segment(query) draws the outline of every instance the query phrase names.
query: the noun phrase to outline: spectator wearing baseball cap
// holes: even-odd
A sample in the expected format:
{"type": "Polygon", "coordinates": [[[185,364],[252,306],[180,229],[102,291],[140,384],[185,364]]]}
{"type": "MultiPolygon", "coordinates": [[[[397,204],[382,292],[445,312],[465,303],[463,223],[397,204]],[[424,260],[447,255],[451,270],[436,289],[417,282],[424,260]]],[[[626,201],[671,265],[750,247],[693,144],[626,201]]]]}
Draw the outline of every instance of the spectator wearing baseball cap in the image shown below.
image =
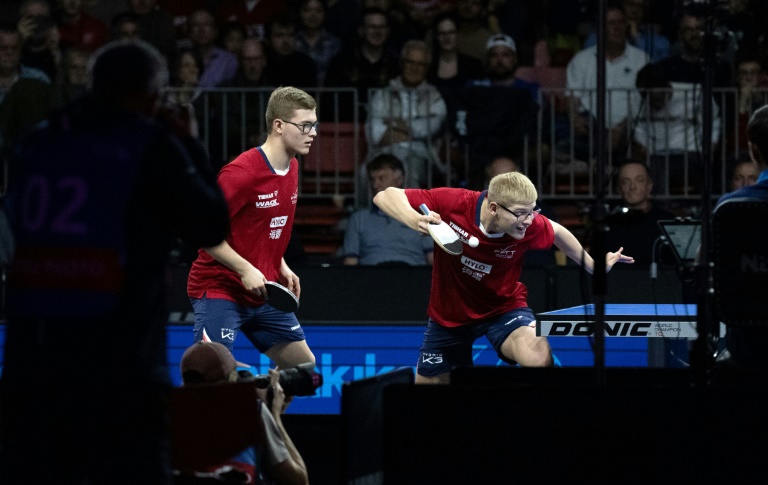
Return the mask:
{"type": "MultiPolygon", "coordinates": [[[[257,447],[249,447],[225,462],[199,471],[216,476],[235,476],[244,483],[273,483],[277,484],[296,483],[309,484],[306,465],[283,425],[281,415],[285,408],[286,396],[279,381],[280,375],[276,369],[269,369],[269,376],[273,396],[268,400],[268,389],[257,388],[255,391],[261,400],[258,404],[260,409],[253,410],[261,415],[264,430],[263,443],[257,447]]],[[[198,341],[184,351],[180,363],[180,368],[184,385],[229,383],[238,381],[238,363],[228,348],[217,342],[198,341]]]]}
{"type": "Polygon", "coordinates": [[[525,89],[530,92],[532,100],[539,103],[540,84],[516,78],[515,74],[518,66],[517,61],[517,48],[514,39],[508,35],[501,33],[490,36],[486,43],[486,58],[485,63],[487,78],[473,81],[473,85],[480,86],[498,86],[525,89]]]}
{"type": "MultiPolygon", "coordinates": [[[[508,153],[513,155],[525,165],[530,173],[536,173],[526,163],[523,156],[526,137],[530,141],[529,146],[544,149],[545,145],[534,137],[538,136],[535,130],[537,113],[540,109],[540,85],[516,78],[517,62],[516,42],[508,35],[500,33],[489,36],[486,41],[485,78],[470,81],[459,97],[457,110],[465,111],[470,162],[468,187],[479,191],[484,187],[486,174],[485,169],[497,153],[508,153]]],[[[537,155],[530,150],[528,161],[534,161],[537,155]]]]}
{"type": "Polygon", "coordinates": [[[229,350],[222,344],[215,342],[209,342],[200,341],[186,349],[179,363],[184,384],[235,382],[238,378],[237,369],[237,363],[229,350]]]}

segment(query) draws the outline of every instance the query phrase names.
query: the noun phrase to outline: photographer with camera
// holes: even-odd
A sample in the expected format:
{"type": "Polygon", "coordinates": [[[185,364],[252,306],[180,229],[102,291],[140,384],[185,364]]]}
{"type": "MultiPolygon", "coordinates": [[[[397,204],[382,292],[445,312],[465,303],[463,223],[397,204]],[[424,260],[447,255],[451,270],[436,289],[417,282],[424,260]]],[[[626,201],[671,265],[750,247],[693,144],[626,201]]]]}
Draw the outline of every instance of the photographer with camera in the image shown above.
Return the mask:
{"type": "MultiPolygon", "coordinates": [[[[267,376],[252,376],[246,371],[240,371],[248,377],[242,377],[237,370],[238,364],[229,350],[222,343],[197,341],[184,352],[180,364],[184,386],[220,383],[232,383],[245,380],[255,382],[254,388],[261,401],[258,409],[253,412],[260,412],[264,428],[263,442],[261,446],[247,448],[224,463],[210,469],[198,471],[213,473],[216,477],[221,470],[232,469],[226,483],[247,483],[308,484],[308,475],[306,465],[283,425],[281,416],[287,407],[286,393],[280,383],[288,377],[288,382],[296,382],[295,376],[318,376],[299,369],[287,369],[279,372],[272,368],[267,376]],[[242,477],[242,481],[231,482],[232,474],[242,477]]],[[[298,377],[301,381],[306,382],[306,377],[298,377]]]]}

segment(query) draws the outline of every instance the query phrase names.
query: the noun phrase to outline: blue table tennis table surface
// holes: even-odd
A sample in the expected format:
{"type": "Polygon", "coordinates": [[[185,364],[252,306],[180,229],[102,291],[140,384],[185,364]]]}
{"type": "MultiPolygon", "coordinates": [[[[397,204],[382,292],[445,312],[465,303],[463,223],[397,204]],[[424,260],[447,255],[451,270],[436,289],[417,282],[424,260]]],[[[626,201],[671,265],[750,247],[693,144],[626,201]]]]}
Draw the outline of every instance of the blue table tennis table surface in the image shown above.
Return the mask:
{"type": "MultiPolygon", "coordinates": [[[[670,319],[676,319],[695,320],[697,313],[697,304],[659,304],[633,303],[629,304],[615,303],[609,303],[604,306],[604,315],[614,318],[626,318],[641,321],[645,319],[655,321],[670,319]]],[[[561,317],[565,318],[591,316],[595,316],[595,304],[587,304],[562,309],[539,313],[543,317],[561,317]]]]}

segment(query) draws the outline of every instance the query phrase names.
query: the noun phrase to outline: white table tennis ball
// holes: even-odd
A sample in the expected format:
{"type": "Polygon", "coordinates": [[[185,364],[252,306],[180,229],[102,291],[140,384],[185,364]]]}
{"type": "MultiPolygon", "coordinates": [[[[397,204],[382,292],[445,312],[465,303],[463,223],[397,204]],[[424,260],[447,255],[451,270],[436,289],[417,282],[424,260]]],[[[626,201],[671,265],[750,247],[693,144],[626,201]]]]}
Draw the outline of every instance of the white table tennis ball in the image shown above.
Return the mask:
{"type": "Polygon", "coordinates": [[[479,241],[475,236],[471,236],[468,240],[468,245],[473,248],[477,247],[479,245],[479,241]]]}

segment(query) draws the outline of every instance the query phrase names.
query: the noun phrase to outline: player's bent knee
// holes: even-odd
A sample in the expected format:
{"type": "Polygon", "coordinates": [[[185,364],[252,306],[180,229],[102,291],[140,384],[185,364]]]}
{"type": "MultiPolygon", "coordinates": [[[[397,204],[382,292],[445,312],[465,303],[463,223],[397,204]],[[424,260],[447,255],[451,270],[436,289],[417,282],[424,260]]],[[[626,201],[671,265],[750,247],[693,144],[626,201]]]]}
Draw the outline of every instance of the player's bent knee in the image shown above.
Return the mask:
{"type": "Polygon", "coordinates": [[[522,367],[554,367],[554,360],[550,351],[547,349],[545,350],[540,350],[532,352],[527,352],[516,360],[522,367]]]}
{"type": "Polygon", "coordinates": [[[440,374],[436,376],[430,377],[423,376],[417,373],[415,377],[415,384],[450,384],[450,374],[448,373],[440,374]]]}
{"type": "Polygon", "coordinates": [[[286,369],[310,362],[314,365],[317,363],[314,355],[307,345],[305,340],[274,345],[274,346],[264,353],[281,368],[286,369]]]}

